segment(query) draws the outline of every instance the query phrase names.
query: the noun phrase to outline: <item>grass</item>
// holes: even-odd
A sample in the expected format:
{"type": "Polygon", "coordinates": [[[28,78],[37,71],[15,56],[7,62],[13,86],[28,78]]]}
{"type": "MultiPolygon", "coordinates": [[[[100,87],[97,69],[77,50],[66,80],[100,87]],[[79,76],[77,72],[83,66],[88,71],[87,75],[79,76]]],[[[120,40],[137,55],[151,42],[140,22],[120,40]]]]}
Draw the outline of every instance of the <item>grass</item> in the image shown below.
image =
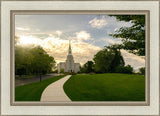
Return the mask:
{"type": "Polygon", "coordinates": [[[108,74],[103,74],[83,75],[74,75],[65,83],[63,87],[65,92],[72,101],[145,101],[145,76],[141,75],[129,74],[118,74],[110,73],[108,74]]]}
{"type": "Polygon", "coordinates": [[[44,89],[50,84],[64,77],[66,75],[60,75],[62,76],[58,76],[43,80],[40,82],[35,82],[30,84],[19,86],[15,88],[15,101],[40,101],[41,95],[44,89]]]}

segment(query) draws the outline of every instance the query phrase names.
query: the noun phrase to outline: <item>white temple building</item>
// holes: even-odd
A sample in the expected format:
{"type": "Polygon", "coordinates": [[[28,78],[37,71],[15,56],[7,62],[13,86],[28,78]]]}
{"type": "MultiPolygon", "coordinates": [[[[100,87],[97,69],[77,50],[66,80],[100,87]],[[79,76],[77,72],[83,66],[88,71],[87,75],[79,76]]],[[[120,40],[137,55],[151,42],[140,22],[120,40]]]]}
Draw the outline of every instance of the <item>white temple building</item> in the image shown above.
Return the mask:
{"type": "Polygon", "coordinates": [[[71,46],[70,41],[69,42],[69,46],[68,53],[67,57],[66,62],[61,62],[57,65],[58,73],[61,73],[62,70],[64,70],[64,72],[72,72],[76,73],[80,71],[80,63],[74,63],[74,58],[73,58],[71,46]]]}

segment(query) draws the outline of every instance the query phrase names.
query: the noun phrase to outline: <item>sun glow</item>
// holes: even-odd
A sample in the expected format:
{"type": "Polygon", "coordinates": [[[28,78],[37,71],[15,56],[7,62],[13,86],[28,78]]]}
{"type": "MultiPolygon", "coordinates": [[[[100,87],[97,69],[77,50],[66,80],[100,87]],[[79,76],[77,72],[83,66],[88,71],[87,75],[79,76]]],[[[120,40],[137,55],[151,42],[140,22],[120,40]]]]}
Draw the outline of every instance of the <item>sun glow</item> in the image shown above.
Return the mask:
{"type": "Polygon", "coordinates": [[[20,35],[19,38],[18,44],[23,45],[33,44],[38,45],[40,43],[40,39],[32,37],[33,36],[28,36],[20,35]]]}

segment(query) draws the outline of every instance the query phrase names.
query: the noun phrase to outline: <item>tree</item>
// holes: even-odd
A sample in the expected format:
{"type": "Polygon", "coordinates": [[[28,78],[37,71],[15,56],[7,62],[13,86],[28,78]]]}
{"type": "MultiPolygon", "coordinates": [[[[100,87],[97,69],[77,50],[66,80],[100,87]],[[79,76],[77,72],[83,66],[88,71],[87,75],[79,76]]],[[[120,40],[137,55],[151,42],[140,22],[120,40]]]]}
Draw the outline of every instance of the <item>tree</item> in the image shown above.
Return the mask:
{"type": "Polygon", "coordinates": [[[29,49],[25,48],[24,48],[21,46],[15,46],[15,73],[21,76],[21,75],[30,74],[31,74],[31,67],[30,69],[31,66],[32,56],[30,52],[29,53],[29,49]]]}
{"type": "Polygon", "coordinates": [[[101,50],[95,55],[93,59],[95,63],[95,64],[94,68],[96,72],[100,73],[115,72],[116,68],[116,67],[120,66],[124,66],[124,61],[122,56],[120,52],[121,51],[117,49],[116,46],[110,46],[106,47],[102,50],[101,50]]]}
{"type": "Polygon", "coordinates": [[[86,73],[94,72],[94,62],[92,61],[88,61],[83,65],[84,66],[80,68],[81,70],[81,72],[86,73]]]}
{"type": "Polygon", "coordinates": [[[133,67],[130,66],[132,65],[129,65],[125,66],[120,66],[116,68],[116,73],[123,73],[132,74],[133,72],[133,67]]]}
{"type": "Polygon", "coordinates": [[[131,27],[122,27],[113,34],[111,34],[109,35],[115,38],[121,38],[123,43],[121,46],[121,48],[122,48],[129,51],[129,52],[133,53],[137,55],[144,56],[145,54],[145,15],[111,15],[109,16],[113,16],[117,18],[117,20],[121,21],[130,22],[133,24],[131,27]]]}
{"type": "Polygon", "coordinates": [[[54,58],[50,56],[39,46],[37,47],[33,47],[35,48],[31,49],[30,53],[31,52],[33,56],[33,60],[32,65],[33,66],[32,69],[33,69],[32,73],[38,74],[40,71],[43,75],[44,74],[51,72],[53,67],[55,67],[55,62],[54,58]]]}
{"type": "Polygon", "coordinates": [[[143,68],[139,68],[139,72],[143,75],[145,75],[145,67],[141,67],[143,68]]]}
{"type": "Polygon", "coordinates": [[[106,46],[106,48],[112,50],[114,54],[114,56],[110,65],[110,70],[109,68],[110,72],[115,72],[117,67],[122,66],[122,68],[125,64],[124,60],[121,54],[119,46],[115,44],[116,45],[106,46]]]}
{"type": "Polygon", "coordinates": [[[15,45],[18,43],[20,38],[17,36],[16,35],[14,41],[15,45]]]}
{"type": "Polygon", "coordinates": [[[60,71],[62,73],[64,73],[64,69],[62,67],[60,71]]]}
{"type": "Polygon", "coordinates": [[[40,46],[36,47],[24,47],[16,45],[15,48],[15,71],[16,75],[22,75],[37,74],[35,75],[42,73],[40,74],[45,74],[51,72],[53,67],[55,67],[55,62],[54,58],[48,55],[40,46]]]}
{"type": "Polygon", "coordinates": [[[104,50],[101,50],[95,55],[93,59],[95,63],[95,68],[94,68],[96,72],[100,73],[104,73],[109,71],[109,68],[112,60],[110,59],[113,59],[113,55],[106,49],[102,49],[104,50]]]}

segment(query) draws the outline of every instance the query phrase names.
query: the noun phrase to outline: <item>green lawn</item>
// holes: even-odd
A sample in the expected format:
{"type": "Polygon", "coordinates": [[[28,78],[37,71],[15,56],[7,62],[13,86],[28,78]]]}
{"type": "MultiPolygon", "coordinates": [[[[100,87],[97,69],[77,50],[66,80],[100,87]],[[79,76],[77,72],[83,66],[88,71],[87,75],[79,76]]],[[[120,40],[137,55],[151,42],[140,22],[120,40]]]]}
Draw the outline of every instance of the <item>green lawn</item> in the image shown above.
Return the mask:
{"type": "Polygon", "coordinates": [[[145,76],[140,75],[128,74],[118,74],[111,73],[107,74],[103,74],[83,75],[75,75],[70,78],[64,85],[63,87],[65,92],[72,101],[145,101],[145,76]]]}
{"type": "Polygon", "coordinates": [[[60,76],[54,77],[44,80],[43,80],[40,82],[35,82],[30,84],[19,86],[15,88],[15,101],[40,101],[41,95],[44,89],[50,84],[64,77],[66,75],[62,75],[60,76]]]}

